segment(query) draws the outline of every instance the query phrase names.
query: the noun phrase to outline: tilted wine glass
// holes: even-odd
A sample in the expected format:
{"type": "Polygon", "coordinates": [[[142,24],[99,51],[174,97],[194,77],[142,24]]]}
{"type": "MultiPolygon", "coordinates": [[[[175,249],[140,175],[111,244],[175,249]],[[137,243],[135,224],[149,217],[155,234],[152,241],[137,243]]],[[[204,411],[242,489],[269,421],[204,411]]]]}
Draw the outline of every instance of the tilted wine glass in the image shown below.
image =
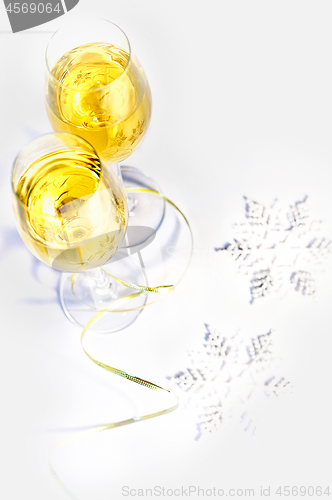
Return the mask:
{"type": "MultiPolygon", "coordinates": [[[[100,268],[118,252],[126,231],[128,216],[127,200],[120,180],[111,169],[105,176],[105,168],[93,147],[82,138],[66,133],[55,133],[40,137],[29,144],[21,151],[15,160],[12,172],[13,206],[19,232],[28,249],[40,260],[55,269],[67,273],[78,273],[74,289],[70,275],[66,275],[68,279],[63,281],[61,300],[66,316],[83,326],[99,310],[104,309],[120,297],[128,294],[128,289],[124,290],[105,273],[100,268]]],[[[129,325],[139,314],[140,310],[119,314],[112,314],[112,320],[99,325],[98,331],[116,331],[129,325]]],[[[122,278],[134,279],[130,274],[131,270],[135,275],[135,281],[140,271],[135,261],[124,258],[117,261],[121,267],[122,278]]],[[[144,305],[144,298],[139,297],[136,306],[144,305]]]]}
{"type": "MultiPolygon", "coordinates": [[[[130,156],[139,145],[147,130],[150,121],[152,104],[151,93],[146,75],[131,47],[128,39],[124,32],[113,23],[102,19],[82,18],[75,26],[71,24],[62,28],[53,35],[46,50],[46,109],[51,124],[54,130],[74,133],[87,140],[95,149],[105,165],[117,164],[130,156]]],[[[164,215],[165,205],[163,200],[156,197],[152,198],[141,194],[128,194],[129,213],[136,217],[130,217],[129,224],[148,226],[157,231],[164,215]]],[[[157,184],[135,168],[121,166],[121,174],[125,187],[141,187],[159,191],[157,184]]],[[[143,243],[136,238],[128,245],[143,243]]]]}

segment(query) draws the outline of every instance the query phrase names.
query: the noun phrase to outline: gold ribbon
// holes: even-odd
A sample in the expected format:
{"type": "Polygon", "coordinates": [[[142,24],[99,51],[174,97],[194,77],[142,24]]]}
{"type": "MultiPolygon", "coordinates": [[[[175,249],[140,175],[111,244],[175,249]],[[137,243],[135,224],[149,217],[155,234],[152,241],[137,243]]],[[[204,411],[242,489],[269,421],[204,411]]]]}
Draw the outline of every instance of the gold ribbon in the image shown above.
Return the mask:
{"type": "MultiPolygon", "coordinates": [[[[96,426],[61,440],[52,447],[49,457],[49,464],[52,475],[58,484],[73,498],[78,500],[56,473],[51,461],[51,455],[54,450],[60,446],[84,436],[105,431],[157,417],[171,412],[177,409],[179,404],[179,399],[177,395],[169,390],[148,381],[137,376],[111,366],[94,358],[84,347],[84,340],[89,329],[100,319],[105,315],[109,313],[119,313],[128,312],[141,309],[153,304],[175,289],[188,269],[190,262],[189,257],[188,263],[180,279],[174,284],[149,287],[127,282],[110,274],[103,270],[107,274],[113,279],[124,286],[135,290],[135,293],[116,300],[108,307],[98,312],[87,324],[84,328],[81,335],[81,345],[86,356],[96,365],[107,371],[155,391],[166,393],[173,398],[174,403],[170,406],[161,410],[147,414],[103,425],[96,426]],[[114,306],[122,304],[134,299],[140,296],[152,293],[159,294],[163,291],[167,293],[148,304],[134,308],[126,309],[114,309],[114,306]]],[[[187,219],[183,213],[174,203],[161,193],[145,188],[127,188],[126,193],[135,193],[144,192],[152,194],[162,199],[173,207],[183,218],[189,230],[191,240],[190,258],[192,256],[193,241],[193,237],[190,225],[187,219]]],[[[74,286],[76,274],[73,274],[72,281],[72,290],[75,295],[74,286]]]]}

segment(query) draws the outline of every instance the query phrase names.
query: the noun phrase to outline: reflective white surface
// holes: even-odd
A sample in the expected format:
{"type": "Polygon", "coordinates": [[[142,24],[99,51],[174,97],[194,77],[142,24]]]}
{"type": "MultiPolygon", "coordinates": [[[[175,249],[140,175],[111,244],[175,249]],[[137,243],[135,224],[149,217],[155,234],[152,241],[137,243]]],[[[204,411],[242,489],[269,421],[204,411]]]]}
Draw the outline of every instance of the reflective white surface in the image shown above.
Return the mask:
{"type": "MultiPolygon", "coordinates": [[[[268,205],[276,196],[290,203],[309,195],[317,218],[325,221],[325,236],[332,238],[332,131],[331,6],[327,0],[317,5],[300,2],[208,2],[135,0],[112,2],[100,0],[93,5],[93,14],[113,20],[126,31],[147,73],[153,94],[153,114],[150,128],[140,148],[124,163],[137,166],[161,185],[164,193],[177,203],[189,219],[194,231],[196,255],[190,270],[178,290],[144,314],[126,331],[100,338],[99,355],[106,362],[164,386],[170,383],[165,379],[187,364],[187,352],[201,345],[205,322],[231,335],[239,327],[251,337],[274,327],[280,335],[285,361],[298,391],[289,399],[275,401],[262,410],[255,438],[251,438],[238,426],[202,441],[195,441],[195,415],[182,411],[82,440],[58,456],[59,471],[82,499],[122,498],[121,487],[152,488],[157,485],[172,489],[194,485],[207,488],[255,488],[258,499],[261,486],[270,486],[272,499],[278,486],[328,486],[331,467],[325,451],[331,447],[330,360],[332,344],[331,325],[332,262],[326,265],[326,273],[317,275],[318,301],[292,294],[282,301],[273,296],[251,305],[247,281],[234,275],[234,267],[213,250],[233,237],[232,223],[242,219],[244,194],[268,205]]],[[[65,434],[60,430],[124,419],[159,406],[156,394],[98,369],[84,356],[79,343],[80,329],[69,323],[59,305],[56,289],[58,274],[38,263],[25,248],[16,231],[11,205],[10,170],[14,157],[24,145],[37,136],[51,131],[44,108],[44,52],[50,34],[0,34],[0,135],[1,139],[0,178],[1,362],[0,367],[2,402],[0,417],[1,460],[5,473],[0,485],[3,498],[52,499],[67,498],[52,479],[47,465],[49,447],[65,434]]],[[[74,19],[77,11],[92,8],[89,0],[82,0],[68,15],[74,19]]],[[[3,4],[0,8],[0,30],[9,29],[3,4]]],[[[51,32],[61,26],[61,18],[38,29],[51,32]]]]}

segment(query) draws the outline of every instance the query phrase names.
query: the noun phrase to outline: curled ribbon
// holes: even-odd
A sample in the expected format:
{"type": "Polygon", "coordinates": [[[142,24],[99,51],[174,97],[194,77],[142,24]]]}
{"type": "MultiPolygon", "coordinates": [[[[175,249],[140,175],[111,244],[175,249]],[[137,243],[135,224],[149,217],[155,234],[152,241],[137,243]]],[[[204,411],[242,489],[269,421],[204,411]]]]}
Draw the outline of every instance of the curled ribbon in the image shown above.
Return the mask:
{"type": "MultiPolygon", "coordinates": [[[[78,500],[57,474],[51,462],[51,454],[57,448],[69,442],[90,434],[97,433],[157,417],[171,412],[177,409],[179,405],[179,399],[177,395],[169,390],[141,378],[137,376],[111,366],[94,358],[84,347],[84,340],[89,329],[100,319],[105,315],[109,313],[123,313],[145,308],[164,298],[167,294],[174,290],[182,279],[190,264],[190,257],[188,263],[180,279],[174,284],[151,287],[139,285],[125,281],[110,274],[103,270],[107,274],[117,282],[129,288],[135,290],[135,292],[125,297],[115,300],[112,305],[100,311],[87,323],[82,332],[81,337],[81,345],[86,356],[96,365],[107,371],[155,391],[166,393],[173,398],[173,404],[166,408],[158,411],[103,425],[97,426],[91,428],[63,439],[54,445],[50,451],[49,460],[49,464],[52,475],[58,484],[73,498],[78,500]],[[113,307],[134,299],[144,294],[159,294],[164,291],[167,292],[149,303],[138,307],[127,309],[118,309],[113,307]]],[[[161,193],[145,188],[127,188],[126,193],[132,193],[147,192],[162,199],[173,207],[183,218],[189,230],[191,243],[190,256],[192,255],[193,241],[192,231],[189,222],[183,213],[174,203],[161,193]]],[[[75,295],[75,284],[76,274],[73,274],[72,281],[72,290],[75,295]]]]}

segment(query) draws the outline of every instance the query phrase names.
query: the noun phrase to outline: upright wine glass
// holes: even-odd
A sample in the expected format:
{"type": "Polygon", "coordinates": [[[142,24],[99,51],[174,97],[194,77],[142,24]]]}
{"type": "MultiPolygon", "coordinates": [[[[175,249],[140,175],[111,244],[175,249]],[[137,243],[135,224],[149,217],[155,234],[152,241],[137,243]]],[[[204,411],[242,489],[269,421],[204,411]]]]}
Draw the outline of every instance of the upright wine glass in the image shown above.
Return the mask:
{"type": "MultiPolygon", "coordinates": [[[[24,148],[15,160],[12,172],[13,206],[19,232],[28,249],[40,260],[55,269],[67,273],[78,273],[73,287],[71,275],[66,275],[66,279],[62,281],[61,300],[65,313],[72,320],[84,326],[98,310],[105,309],[119,298],[128,295],[128,288],[122,287],[99,268],[111,259],[119,249],[125,235],[128,217],[127,200],[120,180],[111,169],[105,176],[105,169],[94,148],[82,138],[66,133],[56,133],[39,137],[24,148]]],[[[144,280],[143,271],[134,259],[128,258],[124,255],[115,262],[114,273],[119,273],[122,279],[135,282],[144,280]]],[[[103,332],[116,331],[129,325],[139,314],[140,310],[118,314],[112,314],[112,320],[108,317],[106,322],[101,322],[96,329],[103,332]]],[[[134,306],[139,307],[144,305],[145,301],[144,297],[138,297],[134,306]]]]}
{"type": "MultiPolygon", "coordinates": [[[[71,25],[63,27],[52,36],[46,51],[46,106],[49,119],[54,130],[74,133],[87,140],[95,149],[105,165],[116,164],[130,156],[139,145],[147,130],[150,121],[152,101],[150,88],[144,70],[132,50],[128,38],[121,29],[109,21],[89,18],[80,20],[75,26],[71,25]]],[[[142,194],[128,194],[129,215],[129,225],[143,225],[157,230],[163,219],[165,208],[164,200],[156,197],[152,198],[142,194]]],[[[159,190],[155,182],[133,167],[120,166],[124,187],[140,187],[159,190]]],[[[130,245],[142,243],[134,238],[130,245]]]]}

